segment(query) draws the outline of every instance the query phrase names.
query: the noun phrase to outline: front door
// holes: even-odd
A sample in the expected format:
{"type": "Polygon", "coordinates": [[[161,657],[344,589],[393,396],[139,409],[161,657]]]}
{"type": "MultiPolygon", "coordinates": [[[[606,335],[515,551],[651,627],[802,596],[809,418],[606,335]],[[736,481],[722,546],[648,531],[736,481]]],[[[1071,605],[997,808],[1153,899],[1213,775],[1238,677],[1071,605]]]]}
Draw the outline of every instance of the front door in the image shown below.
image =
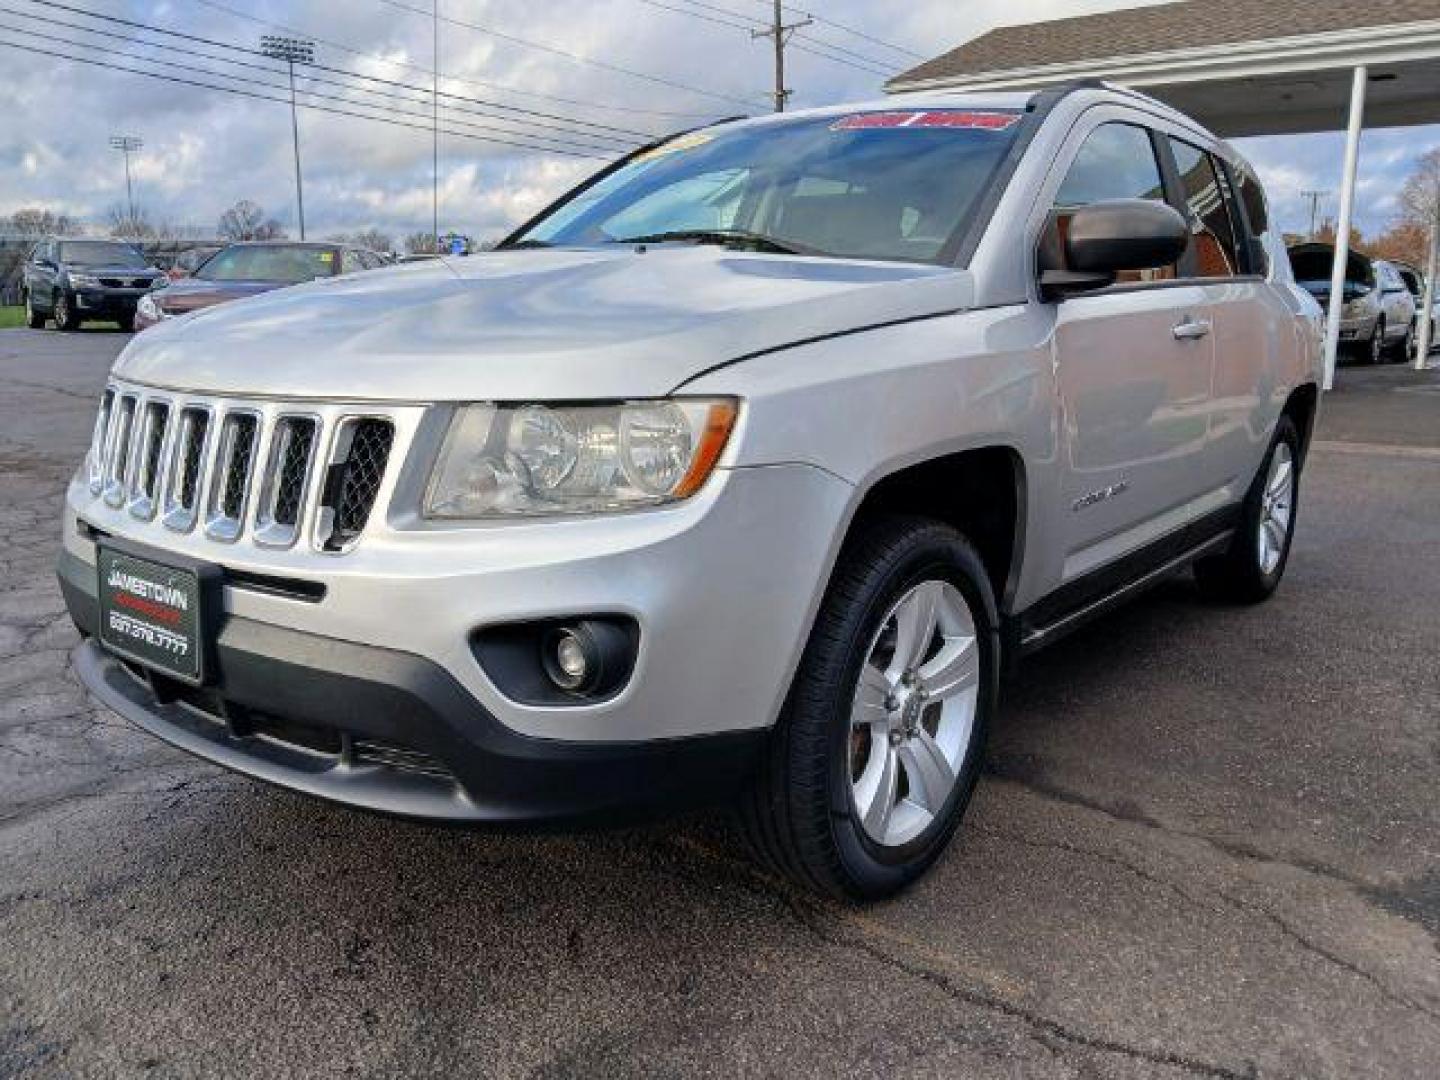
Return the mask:
{"type": "MultiPolygon", "coordinates": [[[[1163,536],[1206,512],[1217,497],[1205,468],[1215,358],[1212,303],[1203,284],[1179,280],[1179,266],[1123,275],[1115,286],[1094,294],[1074,296],[1056,305],[1053,346],[1058,397],[1062,488],[1057,535],[1064,540],[1061,583],[1073,581],[1163,536]]],[[[1084,205],[1113,198],[1165,199],[1161,167],[1151,132],[1132,123],[1104,122],[1086,134],[1057,191],[1051,218],[1055,236],[1049,251],[1060,250],[1069,215],[1084,205]]]]}

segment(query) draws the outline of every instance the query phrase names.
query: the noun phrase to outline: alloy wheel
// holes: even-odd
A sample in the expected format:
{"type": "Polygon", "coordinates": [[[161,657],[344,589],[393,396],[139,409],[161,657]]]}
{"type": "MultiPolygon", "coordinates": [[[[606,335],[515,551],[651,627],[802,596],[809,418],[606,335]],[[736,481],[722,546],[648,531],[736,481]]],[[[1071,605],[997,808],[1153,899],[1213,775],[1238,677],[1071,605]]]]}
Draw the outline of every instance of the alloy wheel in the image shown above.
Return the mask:
{"type": "Polygon", "coordinates": [[[980,687],[981,656],[975,621],[967,600],[949,580],[931,579],[914,586],[897,601],[880,625],[866,656],[852,703],[849,739],[849,768],[852,801],[865,836],[883,847],[897,847],[917,838],[936,819],[954,791],[974,735],[980,687]]]}
{"type": "Polygon", "coordinates": [[[1295,472],[1293,458],[1288,444],[1282,441],[1276,444],[1262,495],[1259,527],[1257,540],[1260,568],[1265,575],[1273,573],[1283,557],[1289,538],[1289,529],[1293,506],[1295,472]]]}

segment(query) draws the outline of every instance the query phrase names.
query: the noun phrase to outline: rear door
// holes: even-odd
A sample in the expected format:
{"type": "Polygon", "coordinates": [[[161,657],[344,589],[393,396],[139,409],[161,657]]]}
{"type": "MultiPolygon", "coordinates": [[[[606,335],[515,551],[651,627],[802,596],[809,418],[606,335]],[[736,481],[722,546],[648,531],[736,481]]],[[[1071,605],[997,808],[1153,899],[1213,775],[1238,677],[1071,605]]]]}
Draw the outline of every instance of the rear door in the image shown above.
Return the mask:
{"type": "MultiPolygon", "coordinates": [[[[1054,345],[1059,411],[1062,497],[1057,505],[1054,535],[1065,543],[1059,581],[1069,583],[1147,545],[1201,513],[1212,482],[1204,466],[1214,361],[1209,302],[1205,285],[1183,281],[1179,265],[1123,275],[1111,288],[1071,297],[1054,306],[1054,345]]],[[[1167,199],[1158,137],[1123,109],[1094,109],[1071,134],[1057,159],[1058,182],[1041,247],[1041,261],[1063,259],[1063,239],[1072,213],[1090,203],[1117,198],[1167,199]]]]}
{"type": "Polygon", "coordinates": [[[1281,346],[1281,336],[1290,334],[1291,317],[1271,293],[1265,279],[1262,253],[1249,243],[1231,174],[1223,161],[1195,141],[1171,135],[1164,140],[1192,236],[1184,272],[1203,291],[1215,351],[1215,377],[1209,414],[1209,450],[1198,464],[1197,477],[1207,491],[1224,491],[1226,502],[1238,502],[1243,496],[1269,433],[1271,416],[1263,397],[1268,358],[1281,346]]]}

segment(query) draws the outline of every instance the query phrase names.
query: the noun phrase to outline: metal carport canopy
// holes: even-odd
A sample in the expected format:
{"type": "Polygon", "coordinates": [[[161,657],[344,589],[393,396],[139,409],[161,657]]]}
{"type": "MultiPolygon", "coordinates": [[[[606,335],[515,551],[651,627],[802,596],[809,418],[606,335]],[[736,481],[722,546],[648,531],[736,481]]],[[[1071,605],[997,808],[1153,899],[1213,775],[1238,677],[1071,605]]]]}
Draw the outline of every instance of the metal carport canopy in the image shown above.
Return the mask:
{"type": "MultiPolygon", "coordinates": [[[[984,91],[1044,88],[1083,79],[1099,79],[1142,91],[1176,107],[1224,137],[1346,130],[1335,265],[1325,347],[1325,388],[1333,386],[1361,129],[1440,123],[1440,0],[1186,0],[1179,2],[997,29],[895,77],[886,86],[891,93],[945,89],[984,91]]],[[[1433,308],[1439,230],[1432,225],[1425,311],[1433,308]]],[[[1421,318],[1416,367],[1425,366],[1431,321],[1421,318]]]]}

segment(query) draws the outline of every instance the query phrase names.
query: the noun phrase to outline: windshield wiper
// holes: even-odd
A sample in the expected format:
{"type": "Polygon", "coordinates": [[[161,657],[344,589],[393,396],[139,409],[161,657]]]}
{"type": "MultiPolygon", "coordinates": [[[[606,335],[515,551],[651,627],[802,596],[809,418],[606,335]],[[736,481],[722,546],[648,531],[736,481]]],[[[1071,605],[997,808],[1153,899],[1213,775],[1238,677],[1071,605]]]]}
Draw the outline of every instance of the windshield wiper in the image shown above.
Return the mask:
{"type": "Polygon", "coordinates": [[[782,254],[823,254],[816,249],[806,247],[789,242],[782,242],[766,235],[738,229],[679,229],[617,239],[613,243],[634,244],[659,243],[674,241],[717,244],[724,246],[748,247],[754,250],[782,254]]]}

